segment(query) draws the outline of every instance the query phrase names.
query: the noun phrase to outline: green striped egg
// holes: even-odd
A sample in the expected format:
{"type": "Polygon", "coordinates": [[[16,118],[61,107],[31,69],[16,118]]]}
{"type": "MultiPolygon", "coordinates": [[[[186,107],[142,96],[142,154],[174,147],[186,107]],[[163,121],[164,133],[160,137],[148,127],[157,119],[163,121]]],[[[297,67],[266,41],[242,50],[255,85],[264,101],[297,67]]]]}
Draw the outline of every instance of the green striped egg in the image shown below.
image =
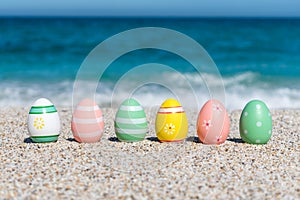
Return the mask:
{"type": "Polygon", "coordinates": [[[52,102],[47,99],[43,98],[41,98],[36,101],[35,101],[30,110],[28,116],[28,120],[27,125],[31,138],[33,142],[42,142],[40,143],[49,142],[56,142],[60,133],[60,121],[58,113],[55,107],[52,102]]]}
{"type": "Polygon", "coordinates": [[[137,100],[130,98],[123,101],[123,102],[120,106],[116,114],[115,121],[115,130],[117,138],[121,141],[130,142],[140,141],[143,140],[148,132],[148,123],[146,117],[146,115],[143,108],[137,100]]]}

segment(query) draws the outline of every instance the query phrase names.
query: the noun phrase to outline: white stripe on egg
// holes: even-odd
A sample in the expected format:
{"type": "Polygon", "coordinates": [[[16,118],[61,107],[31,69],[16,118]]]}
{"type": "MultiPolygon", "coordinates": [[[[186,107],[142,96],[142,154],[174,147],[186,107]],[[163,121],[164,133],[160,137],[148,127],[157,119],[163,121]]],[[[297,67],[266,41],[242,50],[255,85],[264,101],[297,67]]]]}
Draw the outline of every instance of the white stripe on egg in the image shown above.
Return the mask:
{"type": "Polygon", "coordinates": [[[122,123],[129,124],[127,123],[132,124],[138,124],[145,123],[147,122],[146,118],[136,118],[138,119],[130,118],[123,118],[117,117],[115,121],[118,123],[122,123]]]}
{"type": "Polygon", "coordinates": [[[173,108],[161,108],[159,109],[159,113],[173,113],[180,112],[184,112],[183,108],[181,107],[175,107],[173,108]]]}
{"type": "Polygon", "coordinates": [[[95,106],[77,106],[76,110],[83,111],[92,111],[99,110],[99,108],[96,104],[95,106]]]}
{"type": "Polygon", "coordinates": [[[141,111],[144,109],[140,106],[129,106],[121,105],[119,110],[126,111],[141,111]]]}
{"type": "Polygon", "coordinates": [[[126,129],[116,128],[116,132],[125,134],[143,134],[147,132],[148,132],[148,128],[142,129],[126,129]]]}
{"type": "Polygon", "coordinates": [[[75,123],[82,124],[91,124],[103,122],[103,118],[101,116],[100,118],[92,119],[94,118],[90,119],[85,119],[77,118],[73,118],[73,122],[75,123]]]}

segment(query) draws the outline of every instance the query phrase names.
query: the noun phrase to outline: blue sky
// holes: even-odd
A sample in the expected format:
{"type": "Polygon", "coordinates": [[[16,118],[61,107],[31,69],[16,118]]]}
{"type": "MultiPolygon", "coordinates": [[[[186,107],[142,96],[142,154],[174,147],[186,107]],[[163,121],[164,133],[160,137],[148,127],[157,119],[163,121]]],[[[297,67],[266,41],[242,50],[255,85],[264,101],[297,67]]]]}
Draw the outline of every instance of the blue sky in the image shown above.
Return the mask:
{"type": "Polygon", "coordinates": [[[52,15],[91,16],[247,16],[259,16],[263,17],[270,16],[275,16],[279,17],[284,16],[291,17],[295,16],[300,17],[300,0],[108,0],[104,1],[100,0],[46,0],[28,0],[24,1],[16,0],[5,0],[0,2],[0,15],[52,15]]]}

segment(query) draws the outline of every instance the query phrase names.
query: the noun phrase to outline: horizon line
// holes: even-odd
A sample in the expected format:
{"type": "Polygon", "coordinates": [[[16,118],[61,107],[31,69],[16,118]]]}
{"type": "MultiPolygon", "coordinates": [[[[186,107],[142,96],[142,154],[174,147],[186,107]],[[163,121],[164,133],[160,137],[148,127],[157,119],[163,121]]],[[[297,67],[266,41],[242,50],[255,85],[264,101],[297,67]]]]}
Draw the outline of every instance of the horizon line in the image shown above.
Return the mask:
{"type": "Polygon", "coordinates": [[[152,18],[168,18],[172,19],[172,18],[176,19],[180,18],[199,19],[222,19],[226,18],[231,19],[300,19],[300,16],[234,16],[236,15],[230,16],[195,16],[181,15],[183,16],[172,15],[166,16],[162,15],[156,16],[158,15],[141,15],[143,16],[137,15],[1,15],[0,13],[0,18],[117,18],[115,19],[130,18],[135,19],[139,18],[143,19],[152,18]]]}

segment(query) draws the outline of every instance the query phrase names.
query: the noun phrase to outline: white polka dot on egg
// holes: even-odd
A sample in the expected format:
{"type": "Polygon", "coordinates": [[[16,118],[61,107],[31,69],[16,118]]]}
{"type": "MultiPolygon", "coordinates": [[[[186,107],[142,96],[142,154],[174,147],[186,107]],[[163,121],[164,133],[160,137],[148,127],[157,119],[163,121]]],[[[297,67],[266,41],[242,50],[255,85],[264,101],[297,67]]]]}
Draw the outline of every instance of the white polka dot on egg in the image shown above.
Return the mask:
{"type": "Polygon", "coordinates": [[[257,127],[261,127],[262,126],[262,122],[258,121],[256,124],[257,127]]]}

